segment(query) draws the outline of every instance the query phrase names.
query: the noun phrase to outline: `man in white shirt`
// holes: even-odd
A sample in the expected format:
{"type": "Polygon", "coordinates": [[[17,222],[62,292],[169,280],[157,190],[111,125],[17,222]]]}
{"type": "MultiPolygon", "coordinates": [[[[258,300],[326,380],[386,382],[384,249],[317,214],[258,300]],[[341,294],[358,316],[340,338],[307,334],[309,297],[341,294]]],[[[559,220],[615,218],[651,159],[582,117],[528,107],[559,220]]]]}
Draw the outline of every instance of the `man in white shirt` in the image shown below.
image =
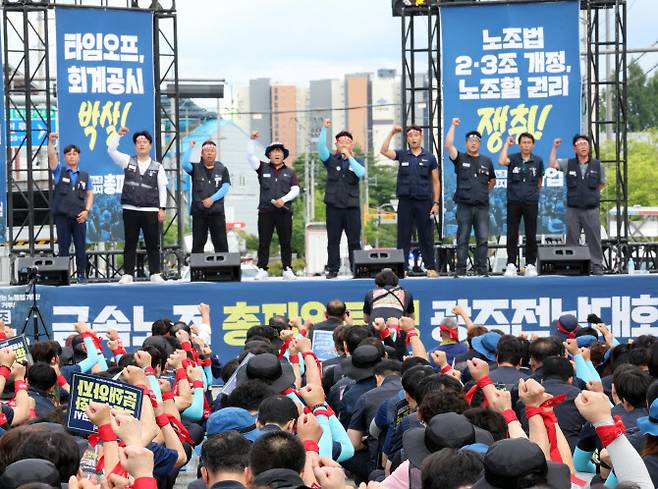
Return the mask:
{"type": "Polygon", "coordinates": [[[124,225],[124,274],[118,283],[133,283],[137,245],[140,229],[143,233],[147,254],[151,282],[164,282],[160,272],[159,233],[159,223],[164,222],[167,193],[167,180],[165,170],[161,163],[153,160],[150,156],[152,137],[149,132],[145,130],[134,133],[132,137],[135,149],[134,157],[118,151],[120,139],[130,131],[123,126],[108,142],[108,152],[113,161],[124,170],[124,181],[121,199],[124,225]]]}

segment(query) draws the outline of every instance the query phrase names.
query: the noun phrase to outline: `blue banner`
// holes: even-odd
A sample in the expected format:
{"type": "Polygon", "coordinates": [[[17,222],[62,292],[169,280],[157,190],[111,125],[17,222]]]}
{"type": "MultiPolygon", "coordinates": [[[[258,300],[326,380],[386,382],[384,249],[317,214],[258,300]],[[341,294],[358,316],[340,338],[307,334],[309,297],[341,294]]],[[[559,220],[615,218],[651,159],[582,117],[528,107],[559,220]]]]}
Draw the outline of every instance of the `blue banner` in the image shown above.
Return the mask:
{"type": "MultiPolygon", "coordinates": [[[[100,334],[111,328],[117,329],[126,348],[138,347],[150,333],[152,322],[161,318],[200,323],[199,302],[210,304],[213,351],[224,361],[236,355],[244,342],[246,331],[252,326],[264,324],[275,314],[307,318],[315,322],[324,321],[325,303],[338,297],[346,302],[355,324],[363,324],[363,298],[374,285],[372,280],[354,280],[302,280],[294,282],[195,283],[137,284],[126,285],[106,284],[61,287],[39,286],[37,299],[46,324],[54,333],[55,339],[62,341],[74,332],[75,321],[86,321],[100,334]]],[[[514,334],[521,332],[548,335],[550,323],[564,313],[574,313],[584,325],[590,312],[599,315],[620,340],[645,334],[658,335],[658,276],[654,275],[596,276],[573,277],[547,276],[528,278],[403,279],[400,284],[413,295],[421,338],[429,348],[439,337],[436,327],[456,304],[464,307],[474,322],[514,334]]],[[[32,300],[24,295],[25,286],[0,288],[0,318],[18,328],[22,326],[32,300]]],[[[460,337],[465,338],[464,328],[460,337]]]]}
{"type": "MultiPolygon", "coordinates": [[[[67,144],[77,144],[81,149],[80,169],[90,173],[94,196],[94,204],[88,223],[87,242],[123,241],[123,230],[119,198],[123,187],[123,171],[112,161],[107,152],[107,140],[124,125],[133,131],[146,129],[157,138],[154,130],[155,112],[153,58],[153,19],[151,11],[57,7],[56,12],[57,52],[57,88],[59,120],[60,152],[67,144]]],[[[133,154],[131,139],[125,138],[120,149],[126,153],[133,154]]],[[[60,161],[65,161],[60,153],[60,161]]]]}
{"type": "MultiPolygon", "coordinates": [[[[506,235],[506,203],[507,169],[497,164],[498,155],[509,135],[516,140],[521,132],[530,132],[536,139],[535,153],[542,157],[546,167],[553,140],[558,137],[568,140],[580,130],[580,115],[579,1],[569,1],[502,4],[488,4],[480,2],[462,6],[442,5],[441,12],[444,127],[448,128],[452,118],[459,118],[461,122],[456,131],[455,146],[465,152],[464,136],[470,130],[478,130],[483,136],[480,153],[492,158],[496,172],[496,188],[492,191],[489,235],[506,235]]],[[[565,196],[562,173],[548,168],[543,183],[539,208],[538,234],[564,234],[565,196]]],[[[455,174],[453,164],[446,155],[443,159],[445,234],[456,235],[455,174]]],[[[510,148],[510,153],[520,151],[516,144],[510,148]]]]}
{"type": "Polygon", "coordinates": [[[2,44],[3,35],[0,35],[0,65],[0,168],[3,168],[0,172],[0,244],[5,243],[7,227],[7,216],[6,212],[8,195],[7,194],[7,164],[6,160],[7,152],[7,147],[5,139],[7,134],[5,121],[6,117],[5,108],[5,95],[4,62],[4,54],[2,44]]]}

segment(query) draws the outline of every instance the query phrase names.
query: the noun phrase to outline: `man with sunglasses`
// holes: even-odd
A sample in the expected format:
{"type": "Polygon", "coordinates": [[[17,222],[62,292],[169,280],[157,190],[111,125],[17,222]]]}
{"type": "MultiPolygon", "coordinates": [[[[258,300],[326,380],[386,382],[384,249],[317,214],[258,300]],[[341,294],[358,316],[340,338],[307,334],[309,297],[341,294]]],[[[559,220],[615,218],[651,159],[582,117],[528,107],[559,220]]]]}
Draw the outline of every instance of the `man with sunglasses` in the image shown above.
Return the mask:
{"type": "Polygon", "coordinates": [[[397,248],[403,250],[406,258],[409,254],[412,232],[415,225],[418,232],[418,240],[422,255],[427,277],[439,277],[436,269],[433,245],[433,219],[439,211],[439,194],[440,190],[439,169],[436,157],[422,147],[422,129],[418,126],[409,126],[406,131],[406,137],[409,149],[397,150],[389,150],[390,143],[395,134],[402,132],[402,127],[394,126],[384,141],[380,150],[381,154],[392,160],[397,160],[399,164],[397,180],[396,195],[398,199],[397,240],[397,248]]]}
{"type": "Polygon", "coordinates": [[[600,193],[607,183],[604,168],[600,161],[591,157],[589,137],[582,134],[578,134],[573,137],[572,142],[576,157],[568,159],[557,159],[557,151],[562,142],[560,138],[555,139],[550,155],[549,167],[565,173],[565,179],[567,187],[566,236],[566,246],[578,246],[581,232],[585,233],[586,242],[589,249],[591,262],[591,274],[596,275],[603,275],[602,267],[603,259],[600,231],[600,193]]]}
{"type": "Polygon", "coordinates": [[[488,276],[488,262],[487,258],[488,246],[489,204],[489,192],[495,187],[496,179],[492,161],[489,157],[484,156],[479,153],[482,136],[478,131],[471,131],[466,134],[466,153],[458,151],[454,144],[455,129],[460,123],[459,118],[453,118],[445,138],[444,145],[452,162],[455,166],[456,177],[456,191],[453,198],[457,206],[456,218],[458,227],[457,234],[457,261],[455,276],[461,276],[466,275],[466,266],[471,228],[474,228],[476,240],[475,271],[477,275],[488,276]]]}

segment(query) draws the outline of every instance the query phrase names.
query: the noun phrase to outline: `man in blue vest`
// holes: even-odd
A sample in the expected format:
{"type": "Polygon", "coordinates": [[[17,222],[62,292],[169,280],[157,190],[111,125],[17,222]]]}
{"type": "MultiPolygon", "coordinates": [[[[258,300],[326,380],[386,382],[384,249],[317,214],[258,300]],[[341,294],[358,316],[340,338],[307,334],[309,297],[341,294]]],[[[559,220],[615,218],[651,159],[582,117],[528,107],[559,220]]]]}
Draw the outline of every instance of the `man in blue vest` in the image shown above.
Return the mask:
{"type": "Polygon", "coordinates": [[[280,142],[272,142],[265,150],[265,155],[269,162],[262,162],[255,154],[255,141],[258,137],[258,132],[254,131],[251,135],[247,152],[247,159],[253,169],[257,172],[260,189],[258,212],[258,228],[259,242],[256,280],[266,279],[268,275],[269,250],[274,230],[276,229],[281,248],[281,257],[283,268],[283,278],[287,280],[293,280],[297,277],[292,269],[292,249],[291,245],[292,231],[292,202],[299,194],[299,181],[294,169],[285,164],[285,160],[289,155],[289,150],[280,142]]]}
{"type": "Polygon", "coordinates": [[[82,284],[87,282],[86,273],[86,225],[93,203],[93,193],[88,173],[78,169],[80,157],[80,148],[75,145],[67,145],[63,151],[66,167],[60,163],[54,142],[59,138],[57,133],[49,133],[48,152],[49,167],[53,173],[54,190],[51,205],[57,232],[59,256],[68,256],[72,237],[75,249],[77,281],[82,284]]]}
{"type": "Polygon", "coordinates": [[[360,235],[361,229],[359,190],[359,180],[365,173],[365,167],[356,160],[353,155],[354,142],[352,134],[347,131],[341,131],[335,136],[336,152],[331,154],[326,144],[326,132],[331,124],[331,119],[325,119],[319,136],[317,149],[321,160],[327,170],[327,177],[324,201],[326,205],[326,222],[328,243],[327,250],[328,256],[327,273],[326,278],[331,279],[337,277],[340,267],[340,243],[343,232],[347,235],[350,265],[353,268],[353,251],[361,249],[360,235]]]}
{"type": "Polygon", "coordinates": [[[488,238],[489,210],[489,192],[495,187],[496,181],[494,169],[491,159],[479,153],[482,137],[478,131],[471,131],[466,134],[466,153],[459,152],[454,145],[455,128],[460,124],[459,118],[453,118],[449,129],[446,135],[444,145],[455,167],[456,177],[456,191],[453,198],[457,206],[456,218],[458,226],[457,235],[457,261],[455,276],[461,276],[466,275],[466,266],[471,229],[474,228],[476,240],[475,271],[477,275],[488,276],[487,246],[488,238]]]}
{"type": "Polygon", "coordinates": [[[532,134],[525,132],[518,136],[519,152],[508,155],[508,150],[514,143],[514,139],[510,136],[500,153],[498,163],[502,166],[508,166],[507,193],[507,264],[505,276],[517,276],[517,268],[519,228],[521,217],[523,217],[525,229],[525,255],[526,261],[525,276],[536,276],[537,241],[536,236],[537,229],[538,203],[544,172],[543,159],[533,153],[535,141],[532,134]]]}
{"type": "Polygon", "coordinates": [[[124,226],[124,274],[118,282],[122,284],[133,282],[138,238],[141,230],[142,231],[146,248],[151,282],[165,282],[160,273],[160,223],[164,222],[167,197],[167,178],[163,165],[151,158],[152,137],[147,130],[135,132],[132,138],[136,154],[132,156],[118,151],[121,138],[129,132],[127,128],[123,127],[108,140],[108,152],[113,161],[124,170],[124,180],[121,198],[124,226]]]}
{"type": "Polygon", "coordinates": [[[591,273],[595,275],[603,275],[603,256],[601,244],[599,207],[601,190],[605,187],[607,182],[603,166],[599,160],[591,158],[589,138],[585,135],[579,134],[573,137],[572,142],[575,153],[575,158],[567,159],[557,159],[557,149],[563,141],[559,138],[555,139],[550,155],[549,166],[565,173],[565,179],[567,188],[566,235],[566,245],[571,246],[578,246],[582,230],[585,234],[586,243],[589,249],[591,262],[591,273]]]}
{"type": "MultiPolygon", "coordinates": [[[[220,162],[216,161],[217,151],[216,144],[210,140],[206,140],[202,145],[200,163],[183,162],[182,167],[192,178],[192,203],[191,207],[193,243],[191,253],[203,253],[209,231],[215,252],[228,252],[224,203],[224,199],[230,188],[230,177],[228,169],[220,162]]],[[[192,149],[197,143],[193,140],[189,142],[192,149]]]]}
{"type": "Polygon", "coordinates": [[[383,142],[380,153],[388,158],[399,162],[396,195],[398,199],[397,240],[397,248],[404,250],[404,256],[408,257],[411,241],[411,236],[414,225],[418,231],[418,239],[426,271],[428,277],[438,277],[435,264],[433,232],[433,217],[438,213],[440,185],[438,164],[435,156],[422,148],[422,129],[418,126],[411,126],[405,131],[409,150],[392,150],[388,148],[394,135],[402,131],[401,126],[394,126],[383,142]]]}

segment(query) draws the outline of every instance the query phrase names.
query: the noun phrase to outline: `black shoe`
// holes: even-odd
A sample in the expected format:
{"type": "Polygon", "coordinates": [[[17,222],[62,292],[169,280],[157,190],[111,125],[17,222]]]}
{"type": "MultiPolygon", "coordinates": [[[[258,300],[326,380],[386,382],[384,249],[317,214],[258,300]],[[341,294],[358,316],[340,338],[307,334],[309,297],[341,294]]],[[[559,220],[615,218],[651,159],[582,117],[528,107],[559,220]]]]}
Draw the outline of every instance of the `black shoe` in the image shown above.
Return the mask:
{"type": "Polygon", "coordinates": [[[327,271],[326,278],[329,279],[333,279],[337,277],[338,276],[338,272],[330,271],[328,273],[327,271]]]}
{"type": "Polygon", "coordinates": [[[595,275],[599,276],[604,275],[604,273],[602,269],[598,268],[596,269],[592,269],[591,271],[591,275],[595,275]]]}
{"type": "Polygon", "coordinates": [[[77,277],[77,284],[79,284],[83,285],[88,283],[88,279],[85,277],[77,277]]]}
{"type": "Polygon", "coordinates": [[[465,269],[456,269],[453,275],[454,278],[457,278],[462,277],[467,275],[467,273],[465,269]]]}
{"type": "Polygon", "coordinates": [[[476,275],[479,276],[484,277],[488,277],[489,275],[488,271],[478,271],[476,275]]]}

